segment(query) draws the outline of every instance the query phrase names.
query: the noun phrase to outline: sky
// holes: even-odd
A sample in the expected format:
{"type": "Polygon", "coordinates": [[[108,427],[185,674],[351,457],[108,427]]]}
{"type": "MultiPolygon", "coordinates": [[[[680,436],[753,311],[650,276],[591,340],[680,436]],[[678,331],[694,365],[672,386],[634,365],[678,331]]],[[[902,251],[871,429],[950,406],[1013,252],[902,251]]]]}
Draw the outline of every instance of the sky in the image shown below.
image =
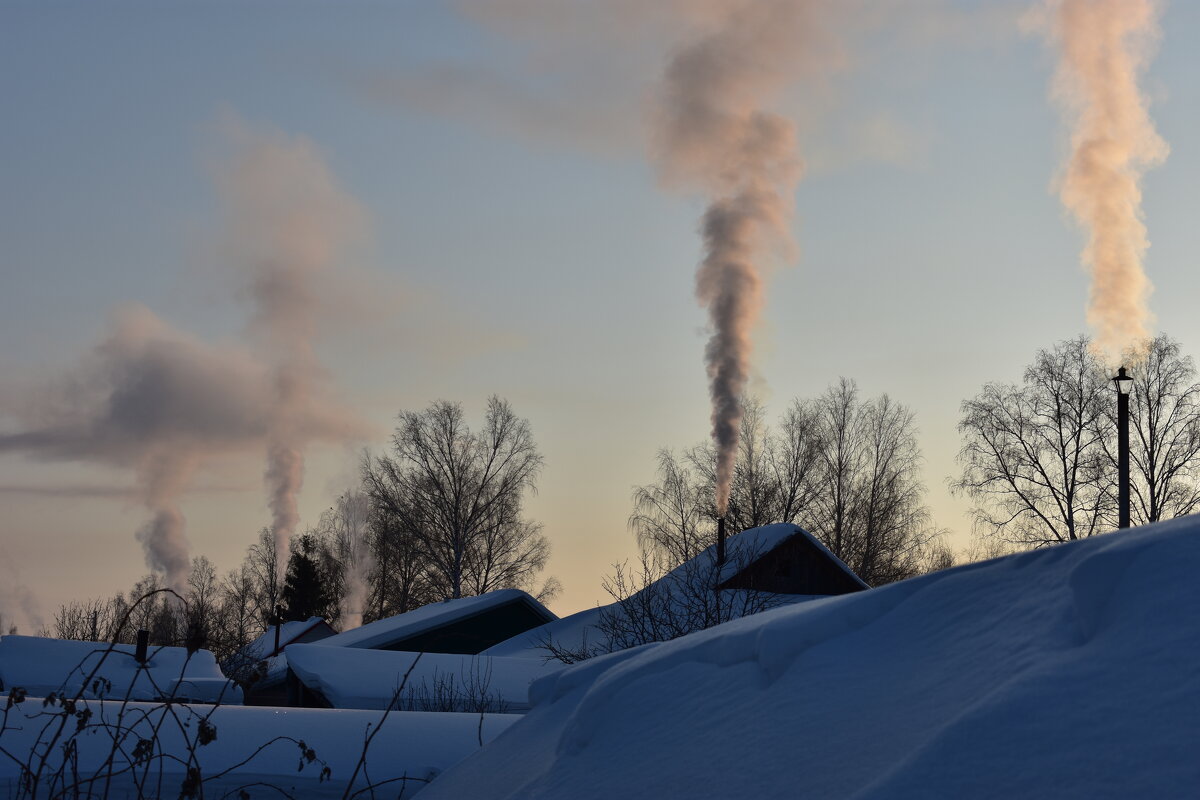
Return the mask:
{"type": "MultiPolygon", "coordinates": [[[[708,320],[694,293],[705,191],[667,180],[652,137],[664,73],[716,2],[496,0],[492,2],[21,2],[0,3],[0,434],[18,434],[90,397],[97,359],[115,363],[153,332],[171,342],[169,364],[247,388],[221,408],[245,424],[242,438],[215,441],[201,430],[168,431],[172,455],[123,450],[92,441],[0,453],[0,611],[34,628],[65,601],[123,591],[148,569],[137,534],[152,518],[181,519],[191,551],[232,569],[260,528],[278,518],[264,474],[263,436],[307,454],[295,515],[302,530],[354,482],[360,452],[385,446],[398,412],[453,399],[478,421],[491,394],[504,396],[529,423],[546,462],[528,509],[554,548],[547,571],[565,586],[552,608],[561,615],[603,602],[602,577],[637,550],[627,525],[633,486],[652,481],[658,448],[686,449],[707,439],[710,413],[704,357],[708,320]],[[284,312],[261,290],[271,282],[245,265],[287,239],[288,221],[261,214],[275,200],[309,221],[298,261],[307,267],[304,301],[284,312]],[[285,425],[263,421],[284,373],[303,375],[285,425]],[[268,198],[238,182],[259,168],[286,176],[268,198]],[[166,501],[146,484],[148,474],[179,476],[166,501]],[[302,330],[306,347],[281,346],[280,331],[302,330]]],[[[1087,331],[1088,275],[1079,262],[1087,234],[1057,197],[1070,149],[1069,125],[1051,96],[1057,53],[1031,26],[1031,4],[1006,0],[863,0],[817,14],[763,103],[796,126],[796,153],[804,165],[785,224],[796,251],[767,273],[748,386],[775,412],[848,376],[869,396],[885,392],[915,412],[933,518],[959,551],[972,543],[967,503],[947,490],[956,469],[958,406],[990,380],[1017,380],[1038,349],[1087,331]]],[[[1200,292],[1195,186],[1200,185],[1199,53],[1200,5],[1162,5],[1161,36],[1140,82],[1153,122],[1171,153],[1141,181],[1153,331],[1169,332],[1194,354],[1200,328],[1190,300],[1200,292]]],[[[207,386],[181,383],[188,401],[207,386]]]]}

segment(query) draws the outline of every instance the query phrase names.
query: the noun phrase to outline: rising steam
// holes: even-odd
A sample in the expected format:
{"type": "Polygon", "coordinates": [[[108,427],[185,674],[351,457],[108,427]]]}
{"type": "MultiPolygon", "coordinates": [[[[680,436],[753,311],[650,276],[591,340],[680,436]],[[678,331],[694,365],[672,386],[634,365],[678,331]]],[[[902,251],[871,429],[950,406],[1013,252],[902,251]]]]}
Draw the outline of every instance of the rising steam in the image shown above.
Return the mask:
{"type": "Polygon", "coordinates": [[[742,412],[742,397],[751,372],[752,333],[763,304],[763,280],[766,264],[780,256],[791,257],[794,249],[788,226],[793,204],[792,195],[801,173],[794,126],[788,119],[763,109],[813,56],[812,44],[817,3],[794,0],[705,4],[709,24],[696,39],[682,48],[668,65],[656,110],[655,143],[663,176],[668,182],[703,191],[710,200],[701,225],[706,250],[697,274],[696,295],[708,311],[712,331],[705,351],[712,407],[712,435],[717,448],[716,503],[720,516],[726,511],[734,469],[742,412]]]}
{"type": "Polygon", "coordinates": [[[23,451],[44,459],[89,462],[131,468],[137,479],[137,493],[152,517],[137,534],[149,567],[164,574],[172,588],[183,588],[191,565],[181,501],[197,469],[218,454],[267,452],[266,482],[277,542],[283,555],[298,519],[296,497],[302,483],[305,445],[316,440],[344,442],[364,433],[360,421],[334,400],[314,354],[317,322],[331,293],[319,281],[359,223],[356,203],[340,190],[310,143],[230,125],[234,150],[218,178],[229,217],[225,256],[246,275],[255,310],[251,325],[257,345],[254,349],[209,344],[176,330],[142,306],[131,307],[116,314],[111,332],[74,368],[52,383],[30,389],[7,412],[21,424],[20,432],[0,435],[0,451],[23,451]]]}
{"type": "Polygon", "coordinates": [[[1092,274],[1087,321],[1097,330],[1097,344],[1112,356],[1149,336],[1152,319],[1147,303],[1152,287],[1143,270],[1143,258],[1149,245],[1142,219],[1140,180],[1145,170],[1164,161],[1169,148],[1156,132],[1138,83],[1158,37],[1159,4],[1153,0],[1060,0],[1046,4],[1045,27],[1061,51],[1055,93],[1072,121],[1072,151],[1061,185],[1062,202],[1087,229],[1089,239],[1081,258],[1092,274]]]}
{"type": "Polygon", "coordinates": [[[281,572],[286,566],[289,543],[299,521],[297,499],[303,483],[306,445],[315,433],[306,425],[325,375],[315,354],[321,297],[344,249],[356,238],[362,225],[359,205],[342,190],[313,146],[307,140],[253,131],[237,125],[233,133],[241,147],[220,175],[220,185],[229,211],[231,248],[239,267],[245,270],[255,311],[251,326],[272,370],[273,402],[267,428],[267,463],[264,475],[281,572]]]}
{"type": "Polygon", "coordinates": [[[347,630],[361,626],[369,598],[369,576],[374,567],[374,560],[369,540],[371,506],[369,497],[362,492],[352,491],[339,497],[337,504],[332,510],[337,549],[345,571],[345,590],[340,604],[341,616],[341,630],[347,630]]]}
{"type": "Polygon", "coordinates": [[[189,548],[179,501],[197,464],[209,456],[246,447],[263,436],[271,398],[266,371],[242,350],[208,345],[177,331],[144,308],[132,306],[118,313],[108,336],[74,368],[53,383],[31,389],[21,407],[10,410],[25,423],[22,433],[0,435],[0,451],[21,450],[49,460],[85,461],[132,468],[137,476],[139,497],[153,517],[138,533],[149,567],[164,574],[172,587],[184,587],[189,569],[189,548]]]}

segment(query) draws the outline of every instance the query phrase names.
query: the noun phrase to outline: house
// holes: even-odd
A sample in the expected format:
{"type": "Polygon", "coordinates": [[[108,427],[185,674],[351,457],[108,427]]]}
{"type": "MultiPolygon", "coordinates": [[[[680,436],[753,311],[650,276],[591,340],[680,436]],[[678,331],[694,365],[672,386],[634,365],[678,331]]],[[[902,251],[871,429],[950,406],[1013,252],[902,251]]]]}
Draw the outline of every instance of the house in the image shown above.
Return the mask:
{"type": "Polygon", "coordinates": [[[289,621],[269,626],[264,633],[223,662],[224,670],[245,686],[245,705],[287,705],[287,661],[283,654],[294,644],[307,644],[335,636],[338,632],[322,617],[312,617],[303,621],[289,621]]]}
{"type": "MultiPolygon", "coordinates": [[[[612,641],[612,628],[631,615],[671,617],[663,639],[712,624],[712,618],[729,619],[777,606],[865,590],[870,587],[808,531],[793,524],[776,524],[749,529],[726,539],[726,562],[717,565],[715,544],[631,596],[630,600],[584,610],[533,629],[483,651],[485,656],[543,658],[551,655],[550,645],[572,658],[593,655],[630,646],[630,641],[612,641]]],[[[625,639],[652,641],[659,632],[646,631],[639,618],[634,620],[625,639]]]]}
{"type": "Polygon", "coordinates": [[[729,539],[730,555],[728,560],[734,571],[717,584],[717,590],[733,590],[737,589],[793,595],[828,596],[852,593],[870,588],[843,562],[809,532],[795,525],[774,525],[743,532],[729,539]],[[760,538],[742,543],[739,537],[760,532],[765,533],[760,538]]]}
{"type": "Polygon", "coordinates": [[[527,593],[516,589],[505,589],[474,596],[432,603],[408,612],[372,622],[320,641],[320,646],[472,655],[524,632],[557,619],[556,615],[527,593]]]}
{"type": "MultiPolygon", "coordinates": [[[[352,695],[374,699],[353,701],[356,705],[337,705],[338,699],[351,696],[347,690],[330,691],[330,685],[321,683],[322,670],[337,664],[331,675],[350,676],[357,674],[355,664],[361,664],[363,670],[385,671],[392,662],[362,650],[452,655],[454,664],[438,662],[418,678],[445,693],[447,687],[473,681],[474,668],[463,660],[509,638],[557,619],[556,615],[524,591],[508,589],[475,596],[438,602],[336,634],[307,641],[296,637],[280,648],[282,653],[258,659],[266,668],[251,678],[246,694],[246,704],[300,707],[385,707],[399,675],[389,673],[365,694],[352,695]],[[291,669],[292,653],[306,651],[305,666],[298,670],[291,669]],[[313,652],[313,648],[343,652],[313,652]]],[[[508,692],[501,700],[506,707],[522,701],[527,679],[519,692],[508,692]]],[[[258,641],[271,643],[274,629],[269,629],[258,641]]],[[[261,646],[253,652],[270,652],[261,646]]],[[[523,666],[517,672],[528,672],[523,666]]]]}

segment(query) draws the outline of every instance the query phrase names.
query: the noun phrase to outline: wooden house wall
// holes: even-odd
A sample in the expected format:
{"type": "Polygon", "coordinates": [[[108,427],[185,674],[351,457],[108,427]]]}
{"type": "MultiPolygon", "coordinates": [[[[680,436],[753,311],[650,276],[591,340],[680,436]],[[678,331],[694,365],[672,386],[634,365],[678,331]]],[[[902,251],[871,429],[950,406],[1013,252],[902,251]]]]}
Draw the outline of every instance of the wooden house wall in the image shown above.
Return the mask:
{"type": "Polygon", "coordinates": [[[802,535],[795,535],[764,555],[718,587],[722,589],[743,589],[785,594],[816,595],[838,595],[862,590],[863,586],[849,575],[819,547],[802,535]]]}

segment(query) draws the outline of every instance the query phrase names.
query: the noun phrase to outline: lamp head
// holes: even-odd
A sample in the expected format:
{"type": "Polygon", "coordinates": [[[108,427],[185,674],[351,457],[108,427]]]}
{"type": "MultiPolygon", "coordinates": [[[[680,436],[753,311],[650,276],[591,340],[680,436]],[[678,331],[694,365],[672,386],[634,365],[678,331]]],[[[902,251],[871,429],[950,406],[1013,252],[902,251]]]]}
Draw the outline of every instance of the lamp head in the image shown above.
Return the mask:
{"type": "Polygon", "coordinates": [[[1117,389],[1119,395],[1128,395],[1132,387],[1133,378],[1127,374],[1126,368],[1122,366],[1118,369],[1118,373],[1112,379],[1117,389]]]}

